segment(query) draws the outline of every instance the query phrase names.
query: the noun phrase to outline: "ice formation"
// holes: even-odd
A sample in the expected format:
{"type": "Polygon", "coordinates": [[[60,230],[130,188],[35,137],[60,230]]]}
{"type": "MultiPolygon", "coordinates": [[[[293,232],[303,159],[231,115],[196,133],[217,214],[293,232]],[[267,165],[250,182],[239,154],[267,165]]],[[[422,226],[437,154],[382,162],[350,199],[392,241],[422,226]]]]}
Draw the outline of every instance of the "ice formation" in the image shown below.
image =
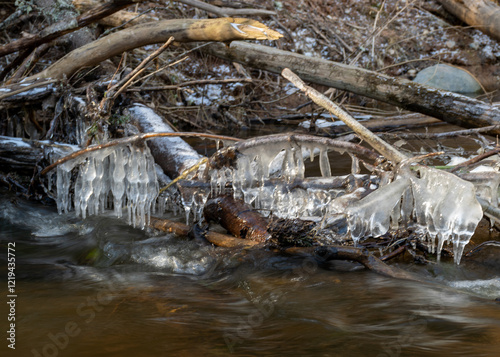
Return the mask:
{"type": "Polygon", "coordinates": [[[431,250],[435,252],[437,238],[437,252],[438,260],[444,243],[451,240],[453,247],[455,263],[459,264],[465,246],[469,241],[483,215],[481,207],[476,198],[476,191],[472,183],[465,181],[450,173],[422,166],[417,168],[420,178],[405,168],[395,181],[379,189],[348,208],[348,220],[352,238],[356,242],[362,237],[369,235],[376,237],[383,235],[392,227],[396,228],[399,224],[406,226],[413,223],[422,236],[426,237],[431,244],[431,250]]]}
{"type": "Polygon", "coordinates": [[[144,227],[155,207],[155,201],[158,194],[158,185],[154,162],[148,147],[143,144],[139,145],[116,146],[92,152],[88,154],[61,164],[57,168],[57,206],[60,213],[67,212],[73,207],[78,215],[84,218],[88,215],[96,215],[108,208],[114,207],[114,212],[117,217],[122,217],[123,207],[127,208],[128,219],[129,223],[139,227],[144,227]],[[74,186],[74,194],[70,194],[72,170],[78,166],[78,174],[74,186]]]}
{"type": "MultiPolygon", "coordinates": [[[[419,166],[414,170],[410,170],[407,166],[399,172],[395,180],[383,184],[378,188],[372,184],[370,179],[364,178],[365,185],[354,190],[347,187],[316,188],[297,185],[294,180],[304,181],[305,173],[304,157],[309,157],[312,162],[318,154],[321,174],[324,181],[331,177],[330,161],[327,154],[328,147],[315,143],[276,142],[260,147],[251,147],[240,151],[235,168],[226,168],[210,171],[212,194],[227,193],[227,183],[231,183],[234,196],[240,198],[262,212],[269,212],[278,217],[292,218],[331,217],[337,215],[346,215],[351,238],[356,244],[361,238],[369,236],[378,237],[386,233],[391,229],[415,227],[422,237],[431,243],[431,250],[437,250],[438,256],[445,242],[452,241],[455,255],[455,262],[459,264],[464,247],[469,241],[483,214],[481,207],[476,198],[476,191],[473,184],[444,171],[419,166]]],[[[351,178],[360,177],[358,160],[352,155],[351,178]]],[[[487,192],[497,191],[498,184],[487,192]]]]}
{"type": "MultiPolygon", "coordinates": [[[[327,146],[316,143],[306,143],[302,145],[293,142],[283,142],[267,143],[265,147],[259,146],[248,148],[241,150],[235,168],[225,168],[210,171],[210,178],[212,194],[217,195],[232,192],[236,198],[240,198],[265,214],[271,212],[275,216],[287,218],[322,217],[331,213],[336,213],[345,207],[333,204],[334,200],[345,193],[344,183],[348,180],[348,176],[332,178],[327,146]],[[324,181],[322,187],[307,187],[307,179],[305,179],[305,160],[314,161],[318,155],[319,168],[324,181]],[[300,185],[292,184],[296,180],[300,180],[300,185]],[[226,186],[231,183],[231,190],[226,186]]],[[[349,175],[351,179],[370,180],[370,176],[357,174],[359,168],[356,160],[352,167],[355,171],[355,175],[349,175]]]]}

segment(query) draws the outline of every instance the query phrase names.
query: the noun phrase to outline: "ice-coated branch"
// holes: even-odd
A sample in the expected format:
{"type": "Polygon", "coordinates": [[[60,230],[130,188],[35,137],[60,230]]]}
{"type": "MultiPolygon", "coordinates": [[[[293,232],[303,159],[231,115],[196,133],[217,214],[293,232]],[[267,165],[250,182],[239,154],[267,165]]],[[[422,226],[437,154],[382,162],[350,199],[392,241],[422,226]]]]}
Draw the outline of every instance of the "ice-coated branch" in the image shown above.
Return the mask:
{"type": "Polygon", "coordinates": [[[175,132],[173,133],[144,133],[120,139],[117,139],[103,144],[93,145],[80,150],[63,157],[53,163],[42,170],[41,175],[45,175],[46,174],[59,165],[76,158],[89,153],[107,148],[120,145],[128,145],[135,142],[163,137],[191,137],[206,138],[218,140],[238,141],[241,140],[233,137],[211,134],[184,132],[175,132]]]}

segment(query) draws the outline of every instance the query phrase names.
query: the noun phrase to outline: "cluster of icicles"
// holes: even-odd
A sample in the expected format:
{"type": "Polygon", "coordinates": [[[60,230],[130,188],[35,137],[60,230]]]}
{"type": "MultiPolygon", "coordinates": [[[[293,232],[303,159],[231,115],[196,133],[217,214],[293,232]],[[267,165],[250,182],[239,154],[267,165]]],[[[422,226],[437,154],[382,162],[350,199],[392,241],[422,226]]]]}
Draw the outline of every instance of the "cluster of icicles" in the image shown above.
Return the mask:
{"type": "MultiPolygon", "coordinates": [[[[281,143],[247,150],[238,159],[236,169],[228,168],[211,171],[212,193],[219,194],[224,192],[227,182],[232,182],[233,194],[263,212],[267,211],[276,216],[291,218],[321,218],[321,224],[325,225],[335,216],[346,216],[350,235],[355,244],[362,238],[367,236],[380,237],[392,229],[412,227],[431,244],[431,249],[439,254],[445,242],[452,242],[454,251],[455,261],[458,265],[465,246],[469,241],[482,217],[482,210],[476,198],[474,185],[446,172],[425,167],[418,167],[414,173],[409,166],[404,166],[397,174],[394,180],[367,194],[367,187],[358,187],[352,192],[347,193],[342,189],[331,189],[299,188],[285,183],[298,179],[303,179],[305,172],[304,157],[312,161],[318,154],[320,170],[324,180],[332,175],[326,147],[304,146],[281,143]],[[284,184],[269,184],[270,178],[279,176],[284,184]]],[[[352,155],[352,175],[358,175],[359,167],[357,159],[352,155]]],[[[374,189],[372,183],[368,189],[374,189]]]]}
{"type": "MultiPolygon", "coordinates": [[[[455,255],[455,263],[459,263],[464,247],[468,242],[482,216],[482,210],[475,196],[475,189],[472,183],[464,181],[449,173],[424,167],[418,167],[419,177],[407,166],[400,170],[393,181],[377,187],[372,184],[347,192],[341,188],[301,188],[289,184],[294,180],[303,180],[305,175],[305,159],[312,161],[318,156],[320,171],[324,181],[332,177],[327,147],[318,144],[276,143],[242,150],[235,166],[210,171],[211,190],[198,190],[189,196],[183,195],[182,200],[188,222],[192,215],[196,221],[201,219],[203,207],[209,195],[225,194],[226,184],[231,182],[233,194],[262,212],[269,212],[276,216],[287,218],[315,218],[324,229],[336,216],[346,217],[351,239],[356,243],[362,238],[368,236],[378,237],[393,229],[413,227],[429,240],[432,246],[439,253],[445,242],[452,241],[455,255]]],[[[112,206],[117,217],[121,217],[123,209],[127,209],[129,223],[143,228],[155,206],[158,193],[158,185],[153,159],[146,145],[112,146],[60,165],[57,169],[57,204],[60,212],[67,212],[73,207],[78,215],[83,217],[101,212],[112,206]],[[72,169],[79,165],[78,176],[74,184],[74,196],[70,195],[72,169]]],[[[359,170],[358,160],[352,155],[352,175],[357,177],[359,170]]]]}
{"type": "Polygon", "coordinates": [[[102,149],[66,162],[57,166],[57,206],[60,213],[67,212],[74,208],[77,215],[84,218],[88,215],[95,215],[112,207],[117,218],[122,216],[125,207],[127,211],[129,224],[139,227],[144,227],[148,221],[152,211],[154,212],[156,199],[159,190],[154,161],[147,145],[138,145],[116,146],[102,149]],[[78,166],[78,175],[74,184],[74,195],[70,194],[72,170],[78,166]]]}

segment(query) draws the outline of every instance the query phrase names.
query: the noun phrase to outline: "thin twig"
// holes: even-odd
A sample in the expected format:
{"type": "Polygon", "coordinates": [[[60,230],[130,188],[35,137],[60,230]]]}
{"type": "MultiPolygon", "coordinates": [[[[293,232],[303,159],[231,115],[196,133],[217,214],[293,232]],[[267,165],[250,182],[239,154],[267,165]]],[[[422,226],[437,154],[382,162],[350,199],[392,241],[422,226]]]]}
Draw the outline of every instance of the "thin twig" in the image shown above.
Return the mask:
{"type": "Polygon", "coordinates": [[[182,179],[186,178],[189,174],[196,170],[202,165],[209,161],[207,157],[203,157],[203,158],[199,160],[196,164],[185,170],[176,178],[164,187],[160,189],[158,194],[160,194],[167,190],[170,187],[175,184],[182,179]]]}
{"type": "Polygon", "coordinates": [[[168,48],[169,45],[174,41],[174,37],[171,36],[161,47],[150,55],[145,59],[131,72],[111,88],[108,92],[107,99],[114,101],[127,87],[143,70],[153,59],[157,57],[168,48]],[[113,91],[118,90],[115,92],[113,91]]]}
{"type": "Polygon", "coordinates": [[[0,95],[0,100],[28,91],[34,88],[36,88],[50,84],[55,83],[60,81],[60,79],[49,79],[51,80],[47,80],[40,82],[36,82],[30,85],[25,86],[20,89],[12,91],[2,95],[0,95]]]}
{"type": "Polygon", "coordinates": [[[130,92],[147,91],[169,90],[178,89],[182,87],[211,84],[218,84],[239,83],[243,82],[250,83],[253,81],[251,79],[243,78],[230,78],[232,79],[211,80],[207,79],[203,80],[188,81],[175,85],[170,85],[158,86],[146,87],[130,88],[126,90],[130,92]]]}
{"type": "Polygon", "coordinates": [[[58,160],[41,171],[41,175],[44,175],[59,165],[85,154],[113,146],[130,144],[139,141],[162,137],[191,137],[206,138],[218,140],[240,141],[240,139],[232,137],[219,135],[202,133],[180,132],[173,133],[171,132],[162,132],[160,133],[143,133],[101,144],[89,146],[81,150],[72,153],[58,160]]]}
{"type": "Polygon", "coordinates": [[[454,168],[449,171],[453,173],[457,171],[461,168],[467,167],[476,163],[484,159],[499,153],[500,151],[500,147],[487,152],[474,157],[474,158],[470,159],[466,161],[456,165],[454,168]]]}

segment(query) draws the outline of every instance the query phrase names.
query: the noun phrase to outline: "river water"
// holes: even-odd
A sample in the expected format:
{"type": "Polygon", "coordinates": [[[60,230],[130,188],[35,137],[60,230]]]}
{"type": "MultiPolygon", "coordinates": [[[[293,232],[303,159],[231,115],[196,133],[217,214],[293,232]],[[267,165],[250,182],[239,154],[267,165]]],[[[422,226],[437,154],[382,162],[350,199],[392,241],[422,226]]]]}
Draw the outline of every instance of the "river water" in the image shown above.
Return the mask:
{"type": "MultiPolygon", "coordinates": [[[[267,251],[237,251],[213,247],[201,241],[181,239],[170,235],[159,235],[130,227],[120,220],[102,215],[82,220],[72,214],[58,215],[55,207],[45,207],[5,194],[1,198],[0,230],[2,270],[2,285],[7,286],[7,245],[15,241],[16,275],[16,351],[8,350],[5,338],[2,355],[33,356],[273,356],[287,355],[308,356],[498,356],[500,349],[500,304],[494,300],[500,297],[500,281],[499,247],[485,248],[481,262],[465,258],[459,267],[446,260],[439,264],[404,266],[430,282],[425,284],[385,278],[347,262],[337,262],[327,267],[318,267],[314,261],[303,258],[281,256],[267,251]]],[[[7,321],[8,310],[4,310],[2,320],[7,321]]]]}

